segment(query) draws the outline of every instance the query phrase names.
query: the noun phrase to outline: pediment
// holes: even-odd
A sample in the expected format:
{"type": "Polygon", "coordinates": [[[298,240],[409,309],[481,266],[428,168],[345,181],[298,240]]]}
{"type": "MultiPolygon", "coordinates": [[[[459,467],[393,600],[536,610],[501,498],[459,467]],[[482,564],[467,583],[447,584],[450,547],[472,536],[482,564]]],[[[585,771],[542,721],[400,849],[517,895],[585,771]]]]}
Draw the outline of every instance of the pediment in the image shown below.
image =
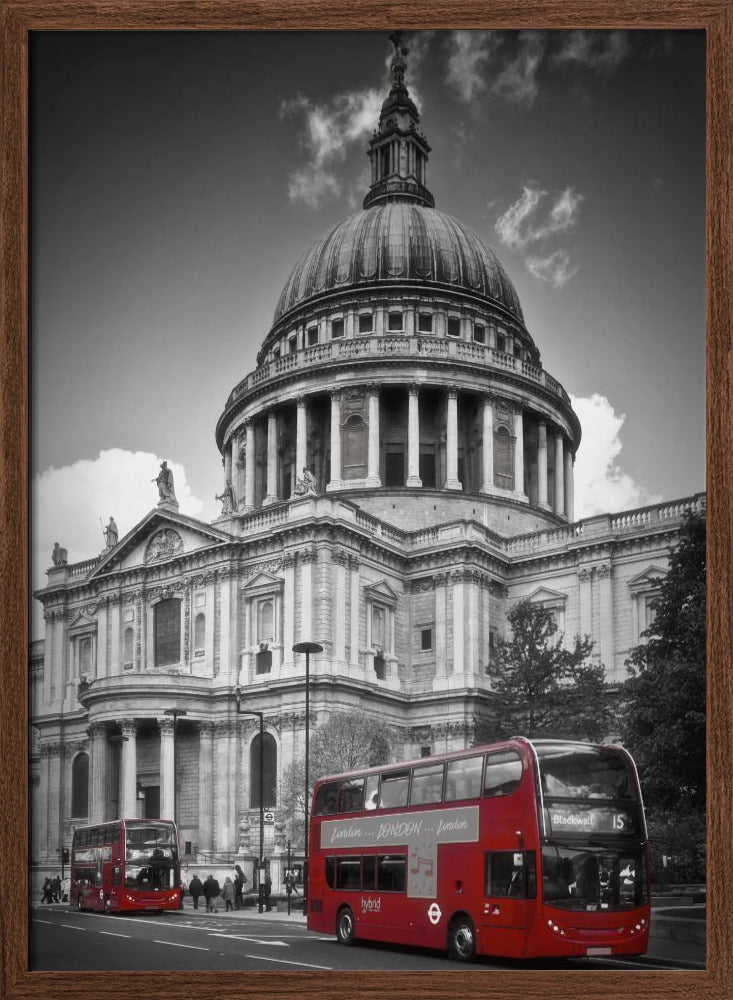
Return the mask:
{"type": "Polygon", "coordinates": [[[657,589],[667,574],[667,570],[657,565],[652,565],[632,578],[628,582],[628,587],[633,591],[657,589]]]}
{"type": "Polygon", "coordinates": [[[386,603],[395,604],[397,600],[397,593],[386,580],[382,580],[365,587],[365,591],[369,598],[386,601],[386,603]]]}
{"type": "Polygon", "coordinates": [[[84,612],[79,612],[69,624],[68,629],[69,633],[85,631],[96,629],[97,625],[97,621],[84,612]]]}
{"type": "Polygon", "coordinates": [[[540,587],[527,596],[526,600],[532,603],[539,604],[550,604],[554,605],[563,604],[567,601],[568,597],[566,593],[559,592],[546,587],[540,587]]]}
{"type": "Polygon", "coordinates": [[[103,556],[91,575],[95,577],[129,568],[164,563],[195,551],[215,547],[232,540],[229,534],[208,524],[175,512],[156,510],[152,511],[118,542],[116,546],[103,556]]]}
{"type": "Polygon", "coordinates": [[[250,579],[245,583],[242,589],[248,592],[258,591],[267,592],[271,592],[282,588],[284,581],[279,577],[273,575],[267,572],[258,572],[250,579]]]}

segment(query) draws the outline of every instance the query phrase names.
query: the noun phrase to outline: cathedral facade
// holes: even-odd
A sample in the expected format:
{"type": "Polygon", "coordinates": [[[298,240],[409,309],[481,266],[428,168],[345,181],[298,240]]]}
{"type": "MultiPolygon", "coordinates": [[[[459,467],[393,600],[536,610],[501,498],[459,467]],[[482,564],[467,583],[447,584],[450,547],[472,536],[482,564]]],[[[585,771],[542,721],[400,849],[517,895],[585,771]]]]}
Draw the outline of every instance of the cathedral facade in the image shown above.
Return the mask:
{"type": "Polygon", "coordinates": [[[57,548],[45,587],[35,593],[44,607],[45,639],[32,645],[30,677],[32,861],[38,875],[56,867],[75,827],[120,816],[175,816],[190,867],[252,862],[259,849],[261,795],[265,809],[264,851],[281,877],[289,831],[282,805],[282,775],[305,752],[305,658],[292,647],[309,639],[323,647],[309,662],[310,732],[336,712],[354,711],[388,724],[393,761],[469,746],[477,724],[492,718],[492,693],[486,668],[506,630],[507,609],[524,597],[550,608],[566,641],[587,634],[611,684],[625,679],[625,660],[650,620],[651,606],[686,511],[705,511],[704,495],[619,514],[574,519],[573,466],[582,431],[563,385],[544,368],[512,283],[496,256],[466,225],[437,210],[425,176],[430,149],[404,82],[404,54],[398,42],[388,95],[368,151],[372,182],[362,208],[324,234],[297,262],[285,284],[254,369],[233,388],[214,431],[224,467],[221,515],[211,524],[180,514],[169,469],[161,469],[158,504],[122,539],[108,527],[105,551],[78,564],[57,548]],[[258,781],[260,754],[266,776],[261,790],[258,781]]]}

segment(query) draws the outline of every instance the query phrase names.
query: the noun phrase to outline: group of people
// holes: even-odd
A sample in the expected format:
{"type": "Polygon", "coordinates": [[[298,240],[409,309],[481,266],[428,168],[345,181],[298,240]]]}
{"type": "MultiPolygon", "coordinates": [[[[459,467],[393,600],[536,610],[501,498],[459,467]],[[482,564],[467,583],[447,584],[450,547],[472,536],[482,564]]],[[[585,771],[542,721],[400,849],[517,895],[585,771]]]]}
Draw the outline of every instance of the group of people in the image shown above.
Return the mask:
{"type": "Polygon", "coordinates": [[[42,887],[41,903],[57,903],[63,901],[64,892],[61,878],[57,876],[53,878],[46,877],[42,887]]]}
{"type": "MultiPolygon", "coordinates": [[[[241,867],[237,863],[234,878],[227,876],[222,887],[216,878],[211,874],[202,882],[198,875],[194,875],[189,884],[188,891],[192,898],[194,909],[198,909],[200,897],[204,897],[206,905],[206,912],[216,912],[216,900],[220,897],[224,900],[226,912],[244,908],[244,889],[248,880],[241,867]]],[[[265,872],[263,885],[265,906],[270,911],[271,883],[269,872],[265,872]]]]}

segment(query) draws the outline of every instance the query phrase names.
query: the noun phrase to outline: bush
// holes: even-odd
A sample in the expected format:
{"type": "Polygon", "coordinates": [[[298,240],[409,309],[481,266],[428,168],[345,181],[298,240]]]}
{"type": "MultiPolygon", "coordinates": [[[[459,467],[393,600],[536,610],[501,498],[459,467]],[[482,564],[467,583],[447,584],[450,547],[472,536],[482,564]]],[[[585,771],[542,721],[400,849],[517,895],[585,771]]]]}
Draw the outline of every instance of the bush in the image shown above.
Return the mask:
{"type": "Polygon", "coordinates": [[[687,883],[697,883],[704,882],[706,877],[706,834],[705,817],[695,814],[684,816],[667,815],[648,815],[648,822],[651,856],[651,873],[653,885],[660,886],[687,883]]]}

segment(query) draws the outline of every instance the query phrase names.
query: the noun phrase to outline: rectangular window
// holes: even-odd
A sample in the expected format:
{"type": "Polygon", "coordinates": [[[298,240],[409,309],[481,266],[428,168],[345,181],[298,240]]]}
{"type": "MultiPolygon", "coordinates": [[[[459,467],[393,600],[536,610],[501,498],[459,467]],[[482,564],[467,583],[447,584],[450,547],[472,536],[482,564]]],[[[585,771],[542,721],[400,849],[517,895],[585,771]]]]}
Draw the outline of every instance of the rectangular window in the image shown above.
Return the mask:
{"type": "Polygon", "coordinates": [[[447,769],[445,796],[445,801],[454,801],[480,797],[483,758],[479,756],[475,757],[461,758],[448,762],[447,769]]]}
{"type": "Polygon", "coordinates": [[[278,346],[273,349],[273,359],[276,360],[280,358],[281,354],[281,348],[278,346]]]}
{"type": "Polygon", "coordinates": [[[261,650],[257,653],[256,662],[256,671],[257,675],[270,673],[272,665],[272,650],[261,650]]]}
{"type": "Polygon", "coordinates": [[[425,313],[419,313],[418,320],[418,331],[424,333],[433,333],[433,318],[431,314],[425,313]]]}
{"type": "Polygon", "coordinates": [[[435,455],[433,451],[425,451],[421,450],[419,456],[419,474],[423,487],[430,488],[435,488],[436,484],[436,466],[435,455]]]}
{"type": "Polygon", "coordinates": [[[338,783],[329,783],[319,787],[315,800],[314,811],[314,815],[331,815],[336,813],[338,787],[338,783]]]}
{"type": "Polygon", "coordinates": [[[361,857],[338,857],[336,860],[336,888],[344,890],[357,890],[361,888],[361,857]]]}
{"type": "Polygon", "coordinates": [[[379,774],[373,774],[368,776],[366,780],[365,803],[364,808],[368,811],[376,809],[378,804],[379,794],[379,774]]]}
{"type": "Polygon", "coordinates": [[[430,757],[432,753],[431,746],[420,746],[420,758],[430,757]]]}
{"type": "Polygon", "coordinates": [[[292,354],[296,353],[297,349],[297,342],[296,337],[293,337],[288,340],[289,353],[292,354]]]}
{"type": "Polygon", "coordinates": [[[172,598],[160,601],[155,607],[154,614],[155,649],[155,665],[158,666],[180,662],[181,652],[181,603],[179,599],[172,598]]]}
{"type": "Polygon", "coordinates": [[[359,334],[371,333],[373,330],[373,317],[372,313],[363,313],[359,314],[358,323],[359,334]]]}
{"type": "Polygon", "coordinates": [[[428,651],[432,650],[432,631],[431,627],[426,629],[421,629],[420,641],[421,643],[421,651],[428,651]]]}
{"type": "Polygon", "coordinates": [[[344,336],[344,319],[340,319],[332,321],[331,326],[331,333],[332,339],[336,339],[340,338],[344,336]]]}
{"type": "Polygon", "coordinates": [[[388,452],[385,457],[385,487],[401,487],[405,485],[405,474],[404,470],[405,460],[404,452],[388,452]]]}
{"type": "Polygon", "coordinates": [[[486,854],[485,875],[485,896],[496,897],[536,898],[536,862],[534,852],[498,851],[486,854]]]}
{"type": "Polygon", "coordinates": [[[392,332],[401,332],[403,328],[403,317],[402,312],[390,311],[388,315],[388,329],[392,332]]]}
{"type": "Polygon", "coordinates": [[[394,892],[404,892],[406,884],[406,859],[404,855],[388,855],[378,857],[377,874],[377,891],[394,892]]]}
{"type": "Polygon", "coordinates": [[[318,329],[316,326],[308,327],[307,334],[307,343],[309,347],[314,346],[318,344],[318,329]]]}
{"type": "Polygon", "coordinates": [[[484,796],[502,796],[510,794],[518,787],[522,774],[522,765],[521,758],[513,751],[501,751],[487,754],[484,784],[484,796]]]}
{"type": "Polygon", "coordinates": [[[413,770],[410,800],[411,805],[434,803],[440,802],[442,798],[443,778],[444,768],[443,763],[417,767],[413,770]]]}
{"type": "Polygon", "coordinates": [[[342,813],[355,812],[361,811],[363,807],[364,797],[364,778],[359,779],[349,779],[342,781],[340,791],[338,812],[342,813]]]}
{"type": "Polygon", "coordinates": [[[380,805],[381,809],[400,807],[407,805],[409,784],[409,771],[399,771],[381,776],[380,805]]]}
{"type": "Polygon", "coordinates": [[[473,338],[476,343],[485,344],[486,340],[486,330],[485,326],[475,323],[473,329],[473,338]]]}
{"type": "Polygon", "coordinates": [[[362,858],[362,888],[367,891],[373,891],[376,887],[376,856],[368,856],[362,858]]]}
{"type": "Polygon", "coordinates": [[[447,324],[447,330],[448,336],[455,337],[460,337],[460,319],[453,317],[449,317],[447,324]]]}
{"type": "Polygon", "coordinates": [[[497,334],[496,341],[496,348],[497,352],[502,353],[506,353],[506,337],[502,334],[497,334]]]}

